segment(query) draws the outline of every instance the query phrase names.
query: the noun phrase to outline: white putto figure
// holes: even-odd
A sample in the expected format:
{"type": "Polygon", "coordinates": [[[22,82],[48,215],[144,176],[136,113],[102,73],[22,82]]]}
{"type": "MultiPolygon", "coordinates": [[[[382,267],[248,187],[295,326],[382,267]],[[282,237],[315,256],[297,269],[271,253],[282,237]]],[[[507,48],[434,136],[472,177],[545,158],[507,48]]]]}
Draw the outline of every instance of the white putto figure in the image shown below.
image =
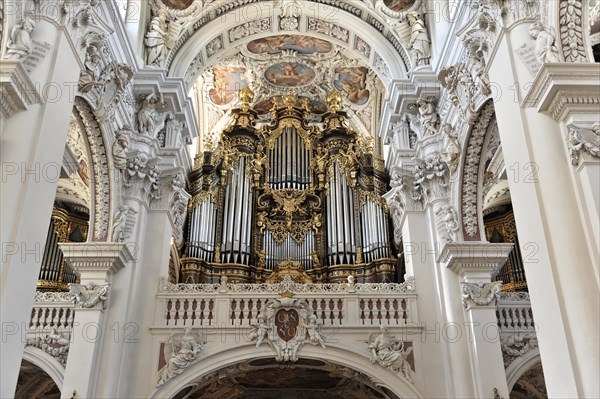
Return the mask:
{"type": "Polygon", "coordinates": [[[26,18],[13,27],[7,49],[5,57],[7,59],[24,60],[31,52],[33,47],[30,35],[35,27],[35,23],[31,18],[26,18]]]}

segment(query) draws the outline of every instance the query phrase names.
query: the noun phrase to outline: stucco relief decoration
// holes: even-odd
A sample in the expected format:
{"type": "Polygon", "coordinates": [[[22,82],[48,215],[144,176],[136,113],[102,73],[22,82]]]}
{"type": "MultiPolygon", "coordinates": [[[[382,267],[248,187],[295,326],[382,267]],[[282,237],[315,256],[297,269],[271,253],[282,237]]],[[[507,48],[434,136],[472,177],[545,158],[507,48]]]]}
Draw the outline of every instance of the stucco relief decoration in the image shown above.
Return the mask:
{"type": "Polygon", "coordinates": [[[462,294],[463,306],[467,309],[476,306],[494,306],[496,303],[497,296],[500,291],[502,284],[499,280],[495,282],[485,283],[470,283],[462,282],[462,294]]]}
{"type": "Polygon", "coordinates": [[[300,23],[300,18],[302,9],[300,5],[297,0],[278,0],[277,6],[281,9],[281,13],[279,27],[281,30],[288,31],[298,30],[300,23]]]}
{"type": "Polygon", "coordinates": [[[193,363],[197,361],[203,349],[204,342],[201,334],[192,333],[192,329],[188,327],[181,333],[172,335],[164,347],[164,356],[167,364],[159,371],[159,377],[156,387],[160,386],[175,376],[180,374],[193,363]]]}
{"type": "Polygon", "coordinates": [[[97,240],[105,240],[108,235],[108,222],[110,219],[110,182],[108,162],[107,157],[102,130],[96,118],[87,104],[82,99],[76,99],[74,104],[80,116],[87,134],[87,138],[90,150],[95,178],[93,179],[95,200],[94,229],[94,238],[97,240]]]}
{"type": "Polygon", "coordinates": [[[263,18],[259,19],[253,20],[237,26],[229,31],[229,42],[232,43],[241,39],[258,34],[264,32],[270,32],[272,28],[271,27],[271,18],[263,18]]]}
{"type": "Polygon", "coordinates": [[[465,160],[464,170],[462,178],[461,199],[462,222],[467,237],[474,239],[478,236],[479,232],[478,209],[479,196],[478,192],[479,174],[479,167],[481,162],[484,140],[490,123],[495,123],[494,119],[494,107],[492,102],[488,102],[482,109],[479,117],[475,123],[468,139],[465,160]]]}
{"type": "Polygon", "coordinates": [[[553,27],[544,25],[539,21],[530,24],[529,33],[535,41],[535,53],[536,57],[540,63],[551,62],[559,62],[558,50],[555,44],[555,32],[553,27]]]}
{"type": "Polygon", "coordinates": [[[451,205],[446,204],[440,207],[435,213],[437,218],[438,230],[440,236],[444,242],[456,242],[458,239],[458,233],[460,229],[457,212],[451,205]]]}
{"type": "Polygon", "coordinates": [[[580,127],[573,125],[568,126],[569,130],[567,142],[572,165],[577,166],[580,164],[583,152],[593,158],[600,158],[600,122],[597,122],[592,125],[591,129],[580,127]]]}
{"type": "Polygon", "coordinates": [[[127,157],[128,149],[130,142],[130,136],[134,132],[126,125],[116,133],[115,140],[112,147],[112,151],[113,161],[116,169],[122,172],[127,168],[127,157]]]}
{"type": "Polygon", "coordinates": [[[276,361],[298,361],[297,351],[306,343],[320,346],[324,349],[326,340],[321,330],[321,326],[312,312],[306,300],[289,297],[284,297],[268,301],[257,318],[257,322],[251,325],[251,330],[248,337],[259,347],[266,341],[276,352],[276,361]]]}
{"type": "Polygon", "coordinates": [[[413,158],[416,165],[414,172],[414,183],[415,189],[422,189],[424,194],[430,197],[434,197],[443,196],[448,185],[449,170],[448,166],[443,160],[442,154],[438,152],[433,152],[425,157],[424,159],[418,158],[413,158]]]}
{"type": "Polygon", "coordinates": [[[31,34],[35,28],[35,22],[30,18],[23,19],[12,28],[4,58],[24,61],[29,55],[33,49],[33,45],[31,39],[31,34]]]}
{"type": "Polygon", "coordinates": [[[441,131],[446,139],[445,150],[441,153],[443,161],[449,166],[451,176],[455,173],[459,165],[461,152],[461,148],[458,135],[454,128],[448,123],[445,123],[442,127],[441,131]]]}
{"type": "Polygon", "coordinates": [[[127,206],[121,206],[114,215],[112,227],[112,232],[111,237],[113,242],[123,242],[131,236],[135,222],[135,210],[127,206]]]}
{"type": "Polygon", "coordinates": [[[371,352],[370,359],[371,363],[378,364],[383,367],[387,368],[401,376],[411,383],[412,379],[412,368],[408,360],[409,355],[412,353],[413,347],[409,346],[399,338],[395,336],[390,336],[386,326],[380,325],[380,334],[373,340],[370,332],[367,342],[367,349],[371,352]]]}
{"type": "Polygon", "coordinates": [[[559,13],[560,38],[562,49],[562,53],[566,62],[587,62],[586,50],[584,46],[583,35],[582,1],[578,0],[560,0],[559,13]]]}
{"type": "Polygon", "coordinates": [[[84,36],[82,45],[85,49],[84,69],[81,72],[78,84],[79,92],[86,93],[91,91],[94,87],[103,83],[100,79],[100,69],[102,61],[101,51],[104,46],[104,36],[91,32],[84,36]]]}
{"type": "Polygon", "coordinates": [[[345,43],[349,43],[350,34],[349,30],[341,26],[329,21],[326,21],[316,18],[309,17],[307,20],[308,26],[308,30],[326,35],[345,43]]]}
{"type": "Polygon", "coordinates": [[[437,106],[433,99],[429,99],[419,98],[416,104],[418,112],[418,120],[411,119],[411,127],[419,133],[419,138],[435,135],[437,133],[439,126],[439,116],[437,112],[437,106]]]}
{"type": "Polygon", "coordinates": [[[106,309],[109,296],[110,283],[97,284],[93,282],[89,282],[87,285],[77,284],[69,284],[72,301],[77,305],[83,308],[95,308],[97,307],[103,310],[106,309]]]}
{"type": "Polygon", "coordinates": [[[538,344],[536,335],[533,333],[512,332],[506,335],[500,335],[500,341],[505,368],[509,366],[516,358],[520,357],[537,348],[538,344]]]}
{"type": "Polygon", "coordinates": [[[42,337],[40,336],[27,339],[26,345],[38,348],[44,351],[56,359],[64,366],[66,365],[70,343],[70,333],[66,332],[62,333],[58,333],[54,327],[51,332],[42,337]]]}
{"type": "Polygon", "coordinates": [[[159,131],[163,129],[169,112],[159,112],[159,109],[165,108],[165,104],[163,98],[154,93],[151,93],[142,100],[137,116],[138,130],[140,134],[145,134],[151,137],[155,138],[159,131]]]}
{"type": "Polygon", "coordinates": [[[475,92],[475,87],[469,70],[464,61],[462,61],[452,66],[442,68],[438,76],[440,83],[447,91],[453,104],[463,112],[459,113],[461,117],[471,125],[476,121],[478,114],[475,107],[473,99],[475,92]]]}

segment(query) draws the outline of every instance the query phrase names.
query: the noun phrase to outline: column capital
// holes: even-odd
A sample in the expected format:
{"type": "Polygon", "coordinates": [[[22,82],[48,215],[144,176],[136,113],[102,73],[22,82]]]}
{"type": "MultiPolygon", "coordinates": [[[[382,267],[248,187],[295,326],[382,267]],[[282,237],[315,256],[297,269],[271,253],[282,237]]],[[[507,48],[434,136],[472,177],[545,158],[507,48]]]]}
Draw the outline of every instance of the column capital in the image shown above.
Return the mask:
{"type": "Polygon", "coordinates": [[[491,277],[504,265],[513,247],[513,243],[497,243],[478,242],[474,243],[448,243],[444,246],[437,262],[445,263],[447,268],[455,272],[466,282],[489,282],[491,277]]]}
{"type": "Polygon", "coordinates": [[[600,65],[596,63],[545,63],[538,72],[528,93],[521,104],[525,107],[534,107],[540,112],[547,112],[557,121],[567,120],[569,116],[575,112],[591,113],[597,114],[600,103],[600,97],[598,93],[600,86],[598,75],[600,71],[600,65]]]}
{"type": "Polygon", "coordinates": [[[58,243],[64,255],[65,261],[77,271],[81,274],[82,280],[104,280],[109,274],[113,274],[125,267],[125,263],[133,260],[133,256],[125,243],[111,243],[92,242],[88,243],[58,243]]]}

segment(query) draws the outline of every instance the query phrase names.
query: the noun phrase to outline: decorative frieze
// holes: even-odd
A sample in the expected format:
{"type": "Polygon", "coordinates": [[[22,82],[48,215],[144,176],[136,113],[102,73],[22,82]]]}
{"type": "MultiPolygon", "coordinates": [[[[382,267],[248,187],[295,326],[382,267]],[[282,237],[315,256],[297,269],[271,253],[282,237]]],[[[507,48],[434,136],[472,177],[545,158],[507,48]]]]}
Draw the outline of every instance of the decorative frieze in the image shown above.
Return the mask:
{"type": "Polygon", "coordinates": [[[325,283],[305,284],[294,282],[289,276],[285,276],[281,282],[269,284],[262,283],[252,284],[239,283],[235,284],[227,283],[223,286],[220,284],[176,284],[170,283],[166,278],[161,278],[159,286],[159,293],[206,293],[210,294],[223,293],[270,293],[277,294],[281,292],[304,293],[385,293],[393,294],[396,293],[412,293],[416,292],[415,281],[413,276],[407,276],[404,283],[325,283]]]}
{"type": "Polygon", "coordinates": [[[50,333],[45,335],[27,339],[26,346],[32,346],[41,349],[53,357],[64,366],[66,365],[70,343],[70,333],[58,333],[54,327],[50,333]]]}
{"type": "Polygon", "coordinates": [[[580,127],[573,125],[568,126],[568,134],[567,143],[572,165],[577,166],[580,164],[583,152],[592,158],[600,158],[600,122],[597,122],[592,125],[591,129],[580,127]]]}
{"type": "Polygon", "coordinates": [[[528,333],[514,332],[507,334],[501,334],[500,341],[505,368],[507,367],[517,358],[525,355],[531,351],[538,348],[538,343],[536,335],[534,332],[528,333]]]}
{"type": "Polygon", "coordinates": [[[329,36],[345,43],[349,43],[350,34],[349,30],[332,22],[325,21],[317,18],[307,17],[308,30],[313,32],[318,33],[329,36]]]}
{"type": "Polygon", "coordinates": [[[97,284],[91,281],[85,285],[81,284],[69,284],[71,297],[76,306],[83,308],[98,308],[102,310],[106,309],[109,296],[110,283],[97,284]]]}
{"type": "Polygon", "coordinates": [[[272,29],[271,22],[271,18],[263,18],[261,19],[253,20],[237,26],[229,30],[229,42],[232,43],[241,39],[261,33],[266,32],[270,32],[272,29]]]}
{"type": "Polygon", "coordinates": [[[586,50],[584,44],[583,33],[587,25],[583,20],[583,2],[580,0],[560,0],[559,11],[559,30],[563,56],[566,62],[587,62],[586,50]]]}
{"type": "Polygon", "coordinates": [[[467,309],[476,306],[495,306],[496,302],[496,297],[501,288],[502,282],[498,281],[497,282],[483,283],[484,282],[475,283],[462,282],[462,296],[463,306],[467,309]]]}

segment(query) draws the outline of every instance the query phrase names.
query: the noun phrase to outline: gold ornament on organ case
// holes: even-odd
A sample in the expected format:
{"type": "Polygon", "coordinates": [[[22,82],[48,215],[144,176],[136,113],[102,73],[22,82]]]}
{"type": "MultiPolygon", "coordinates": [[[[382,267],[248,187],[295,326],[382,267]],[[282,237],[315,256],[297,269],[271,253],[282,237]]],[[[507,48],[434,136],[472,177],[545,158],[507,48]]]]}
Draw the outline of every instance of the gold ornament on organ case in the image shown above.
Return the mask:
{"type": "Polygon", "coordinates": [[[327,95],[326,100],[328,104],[329,108],[332,113],[336,113],[340,110],[341,106],[342,98],[341,94],[337,90],[333,90],[327,95]]]}

